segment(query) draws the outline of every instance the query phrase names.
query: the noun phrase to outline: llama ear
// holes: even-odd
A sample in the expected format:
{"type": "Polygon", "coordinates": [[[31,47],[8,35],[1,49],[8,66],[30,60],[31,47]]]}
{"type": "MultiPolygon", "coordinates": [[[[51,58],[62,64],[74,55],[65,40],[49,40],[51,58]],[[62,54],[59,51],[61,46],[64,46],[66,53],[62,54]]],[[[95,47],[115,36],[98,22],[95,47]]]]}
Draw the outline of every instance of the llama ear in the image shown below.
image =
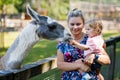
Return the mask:
{"type": "Polygon", "coordinates": [[[39,14],[32,9],[28,3],[26,6],[27,14],[32,18],[37,21],[40,21],[39,16],[39,14]]]}

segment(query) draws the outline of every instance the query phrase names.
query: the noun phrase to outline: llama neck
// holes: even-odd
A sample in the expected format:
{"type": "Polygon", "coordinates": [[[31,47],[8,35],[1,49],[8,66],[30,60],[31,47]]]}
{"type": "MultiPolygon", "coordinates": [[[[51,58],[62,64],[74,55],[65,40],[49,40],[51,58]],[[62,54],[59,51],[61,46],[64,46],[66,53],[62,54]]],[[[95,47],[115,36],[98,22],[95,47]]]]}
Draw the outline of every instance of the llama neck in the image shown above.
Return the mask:
{"type": "Polygon", "coordinates": [[[9,67],[14,68],[19,67],[20,66],[22,62],[25,58],[29,52],[29,51],[39,40],[39,38],[35,32],[37,28],[38,27],[32,24],[29,24],[29,25],[25,27],[16,40],[8,50],[5,56],[7,62],[6,62],[5,66],[7,67],[9,64],[9,67]]]}

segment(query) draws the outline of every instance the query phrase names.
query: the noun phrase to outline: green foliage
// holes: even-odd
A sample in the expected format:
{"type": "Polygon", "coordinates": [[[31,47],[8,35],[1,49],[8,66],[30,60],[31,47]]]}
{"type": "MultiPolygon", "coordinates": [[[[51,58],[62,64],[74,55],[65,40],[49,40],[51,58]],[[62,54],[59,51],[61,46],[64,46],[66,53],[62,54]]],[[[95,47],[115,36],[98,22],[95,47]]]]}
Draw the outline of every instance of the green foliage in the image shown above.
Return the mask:
{"type": "Polygon", "coordinates": [[[17,12],[25,12],[26,7],[25,9],[25,2],[26,4],[25,0],[16,0],[14,1],[19,1],[14,4],[15,8],[19,11],[17,12]]]}
{"type": "Polygon", "coordinates": [[[43,0],[41,1],[37,1],[34,3],[30,3],[32,4],[32,8],[33,6],[36,10],[39,6],[40,8],[40,10],[47,10],[48,12],[48,16],[50,16],[56,19],[63,20],[61,19],[66,19],[67,12],[69,11],[69,0],[54,0],[54,3],[53,0],[43,0]],[[39,4],[38,5],[38,3],[39,3],[39,4]]]}
{"type": "Polygon", "coordinates": [[[14,14],[12,13],[22,12],[23,10],[23,5],[25,2],[25,0],[0,0],[0,9],[1,13],[5,13],[9,14],[11,13],[14,14]]]}
{"type": "Polygon", "coordinates": [[[69,9],[69,3],[68,5],[69,2],[64,1],[66,0],[60,1],[61,0],[56,0],[56,2],[55,3],[51,2],[50,1],[50,6],[51,6],[49,10],[49,16],[51,16],[57,19],[66,19],[66,16],[69,9]]]}
{"type": "MultiPolygon", "coordinates": [[[[69,0],[54,0],[54,3],[53,0],[29,0],[29,2],[32,6],[33,9],[38,10],[39,10],[40,7],[41,12],[43,10],[44,12],[44,10],[48,11],[48,16],[54,17],[56,19],[61,19],[59,20],[64,19],[66,19],[66,16],[69,9],[69,0]]],[[[0,0],[0,12],[3,13],[7,14],[5,13],[9,14],[18,13],[25,12],[25,5],[27,1],[25,0],[0,0]]]]}
{"type": "Polygon", "coordinates": [[[120,32],[110,31],[105,31],[107,32],[103,32],[103,36],[105,40],[106,40],[112,37],[119,36],[120,36],[119,33],[120,32]]]}

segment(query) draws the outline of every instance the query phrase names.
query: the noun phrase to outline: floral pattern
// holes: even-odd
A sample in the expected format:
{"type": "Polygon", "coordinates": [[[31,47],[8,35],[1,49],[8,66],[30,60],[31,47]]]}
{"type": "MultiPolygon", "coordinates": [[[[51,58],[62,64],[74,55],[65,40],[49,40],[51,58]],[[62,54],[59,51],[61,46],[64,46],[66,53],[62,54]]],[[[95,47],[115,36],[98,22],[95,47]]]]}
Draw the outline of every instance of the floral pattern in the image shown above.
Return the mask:
{"type": "MultiPolygon", "coordinates": [[[[61,42],[59,44],[58,42],[57,49],[59,49],[64,55],[64,60],[67,62],[73,62],[77,60],[77,59],[84,58],[83,55],[84,55],[84,51],[77,48],[76,48],[70,44],[69,43],[65,43],[61,42]]],[[[63,72],[61,80],[81,80],[81,76],[82,77],[80,73],[76,70],[74,71],[67,71],[63,72]]],[[[89,37],[85,36],[84,36],[83,40],[79,43],[84,44],[86,44],[87,38],[89,37]]],[[[96,79],[91,79],[94,80],[98,80],[96,79]]],[[[91,75],[94,77],[96,76],[91,75]]]]}

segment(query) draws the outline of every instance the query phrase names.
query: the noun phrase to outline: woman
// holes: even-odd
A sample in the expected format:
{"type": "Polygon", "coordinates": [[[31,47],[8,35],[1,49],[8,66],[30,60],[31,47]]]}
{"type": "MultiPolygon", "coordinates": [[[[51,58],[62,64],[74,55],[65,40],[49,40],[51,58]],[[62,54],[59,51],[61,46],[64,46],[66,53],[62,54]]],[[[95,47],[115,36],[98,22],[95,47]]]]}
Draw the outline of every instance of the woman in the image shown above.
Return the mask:
{"type": "MultiPolygon", "coordinates": [[[[58,51],[57,49],[57,65],[58,69],[62,70],[63,71],[62,76],[62,78],[60,79],[65,80],[81,80],[82,76],[79,72],[78,70],[80,69],[81,65],[80,66],[81,60],[81,58],[83,58],[84,51],[74,47],[74,46],[68,43],[66,43],[60,42],[57,47],[58,51]]],[[[70,30],[72,34],[73,38],[76,42],[78,42],[82,44],[86,44],[87,38],[88,38],[86,34],[84,33],[83,32],[84,25],[85,23],[84,18],[81,11],[77,9],[75,9],[69,12],[71,13],[68,14],[68,18],[67,23],[68,23],[68,27],[70,30]]],[[[89,56],[97,62],[101,64],[101,65],[104,64],[110,64],[110,61],[109,57],[105,51],[104,51],[103,55],[95,56],[93,54],[89,56]]],[[[96,70],[92,70],[90,71],[89,71],[92,80],[98,80],[99,78],[97,76],[96,70]]],[[[90,63],[89,62],[89,61],[86,60],[86,62],[90,63]]]]}

